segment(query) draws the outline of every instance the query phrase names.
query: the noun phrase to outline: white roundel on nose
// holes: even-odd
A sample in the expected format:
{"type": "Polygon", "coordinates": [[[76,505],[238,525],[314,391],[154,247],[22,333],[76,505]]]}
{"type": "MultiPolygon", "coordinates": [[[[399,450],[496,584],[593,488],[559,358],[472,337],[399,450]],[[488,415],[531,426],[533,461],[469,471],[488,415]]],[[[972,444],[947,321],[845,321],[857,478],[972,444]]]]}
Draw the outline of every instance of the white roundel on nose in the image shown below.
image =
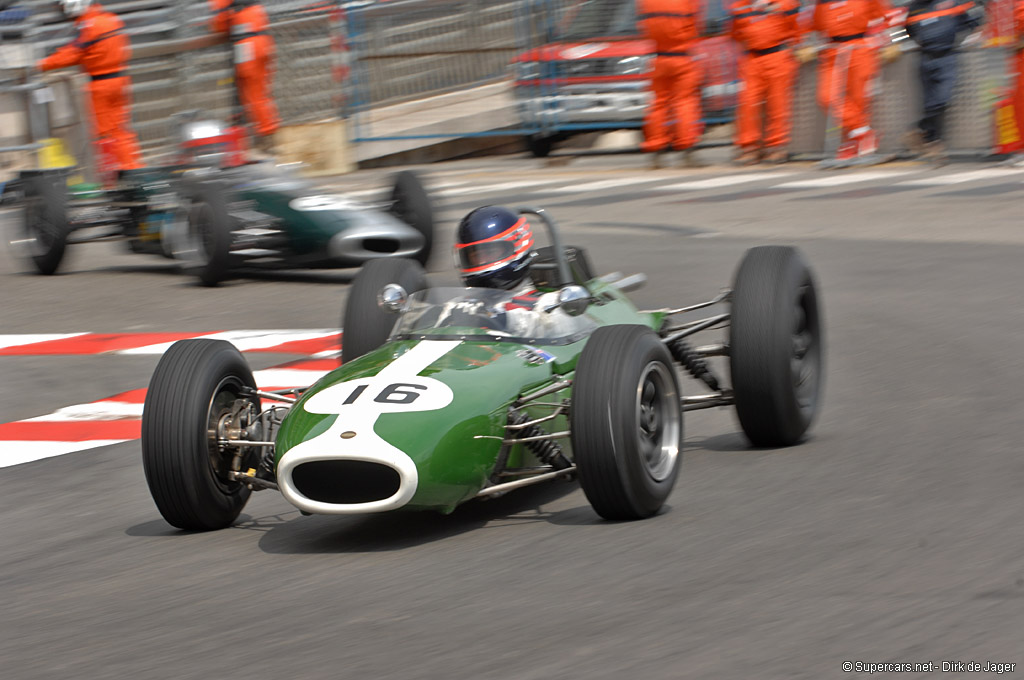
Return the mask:
{"type": "Polygon", "coordinates": [[[378,375],[335,384],[322,390],[304,402],[302,407],[308,412],[318,414],[337,414],[341,416],[340,421],[351,422],[358,420],[372,423],[380,414],[437,410],[453,402],[453,393],[449,386],[433,378],[424,377],[417,375],[460,343],[459,341],[423,341],[384,368],[378,375]]]}
{"type": "Polygon", "coordinates": [[[418,471],[415,463],[408,454],[389,443],[373,430],[379,416],[389,413],[424,411],[440,409],[452,402],[454,394],[448,386],[438,380],[419,376],[421,372],[461,343],[457,341],[422,341],[382,370],[377,376],[358,379],[330,386],[312,396],[301,405],[308,412],[318,414],[337,414],[335,421],[321,434],[301,442],[284,453],[278,464],[278,481],[282,492],[288,501],[308,512],[331,514],[363,513],[395,509],[407,504],[415,494],[418,484],[418,471]],[[321,502],[304,497],[293,483],[291,475],[293,469],[304,463],[324,460],[358,460],[389,466],[398,473],[400,480],[399,488],[391,497],[374,501],[349,504],[321,502]]]}

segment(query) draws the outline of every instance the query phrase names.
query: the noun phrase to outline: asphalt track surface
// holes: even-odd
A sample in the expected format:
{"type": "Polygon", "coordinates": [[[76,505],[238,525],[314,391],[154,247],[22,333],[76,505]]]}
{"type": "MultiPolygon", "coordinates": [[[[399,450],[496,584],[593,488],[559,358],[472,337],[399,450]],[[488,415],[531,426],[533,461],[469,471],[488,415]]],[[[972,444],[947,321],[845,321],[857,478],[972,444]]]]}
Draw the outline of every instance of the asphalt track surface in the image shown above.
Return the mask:
{"type": "MultiPolygon", "coordinates": [[[[453,281],[448,250],[455,221],[475,202],[540,203],[564,223],[569,242],[585,245],[601,271],[647,272],[651,283],[633,296],[642,307],[706,300],[728,284],[745,248],[762,243],[796,243],[807,254],[818,274],[829,340],[825,407],[811,437],[800,446],[782,450],[749,450],[731,411],[687,413],[680,480],[663,513],[636,523],[612,523],[598,519],[577,486],[561,483],[468,504],[452,514],[303,517],[273,491],[255,494],[236,527],[214,533],[180,533],[161,520],[145,486],[137,440],[0,469],[0,678],[853,678],[842,662],[1013,662],[1024,673],[1024,465],[1020,448],[1024,313],[1023,174],[923,189],[898,184],[894,174],[848,186],[781,187],[782,180],[660,193],[643,184],[546,195],[533,188],[448,193],[433,267],[437,281],[453,281]]],[[[248,275],[217,289],[200,288],[160,259],[126,254],[117,243],[71,250],[65,274],[47,278],[19,273],[12,257],[0,258],[1,333],[202,331],[251,328],[325,328],[337,325],[352,271],[248,275]]],[[[158,357],[100,356],[0,357],[3,423],[145,386],[158,357]]],[[[644,174],[637,156],[604,157],[548,168],[528,158],[460,162],[427,167],[432,183],[456,180],[492,186],[524,179],[581,184],[644,174]]],[[[663,170],[649,176],[696,181],[737,173],[727,167],[699,171],[663,170]]],[[[342,181],[358,190],[374,186],[385,174],[365,171],[342,181]]],[[[784,182],[833,177],[802,166],[784,182]]],[[[257,369],[299,357],[249,355],[257,369]]],[[[899,182],[933,174],[901,165],[899,182]]],[[[942,173],[972,172],[986,165],[945,168],[942,173]]]]}

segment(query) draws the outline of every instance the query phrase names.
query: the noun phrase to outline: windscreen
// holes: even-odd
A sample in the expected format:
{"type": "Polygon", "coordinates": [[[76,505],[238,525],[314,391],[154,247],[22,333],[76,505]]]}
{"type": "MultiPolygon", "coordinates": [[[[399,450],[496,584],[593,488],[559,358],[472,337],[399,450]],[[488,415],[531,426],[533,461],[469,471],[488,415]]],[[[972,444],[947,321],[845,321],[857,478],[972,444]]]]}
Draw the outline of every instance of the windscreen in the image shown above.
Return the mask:
{"type": "Polygon", "coordinates": [[[460,339],[476,336],[502,341],[561,344],[578,341],[597,328],[597,323],[586,315],[572,317],[557,307],[558,293],[540,293],[528,290],[514,291],[470,287],[466,288],[432,288],[412,294],[391,335],[391,339],[460,339]]]}

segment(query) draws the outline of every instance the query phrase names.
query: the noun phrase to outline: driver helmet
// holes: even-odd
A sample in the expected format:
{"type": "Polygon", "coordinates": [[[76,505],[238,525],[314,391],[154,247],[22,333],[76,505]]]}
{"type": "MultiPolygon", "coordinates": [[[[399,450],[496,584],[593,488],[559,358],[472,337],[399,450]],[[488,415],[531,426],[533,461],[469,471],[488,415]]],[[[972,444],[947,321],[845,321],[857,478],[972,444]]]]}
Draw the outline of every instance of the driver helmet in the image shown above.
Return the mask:
{"type": "Polygon", "coordinates": [[[458,227],[455,247],[456,265],[465,284],[472,287],[484,287],[511,290],[526,278],[533,253],[533,234],[526,217],[505,207],[495,206],[485,206],[474,210],[464,217],[458,227]]]}
{"type": "Polygon", "coordinates": [[[70,18],[77,18],[84,14],[91,3],[91,0],[60,0],[60,9],[64,16],[70,18]]]}
{"type": "Polygon", "coordinates": [[[216,120],[200,120],[192,119],[183,123],[179,129],[179,144],[183,162],[213,167],[219,167],[226,165],[229,146],[227,139],[228,129],[224,123],[216,120]]]}

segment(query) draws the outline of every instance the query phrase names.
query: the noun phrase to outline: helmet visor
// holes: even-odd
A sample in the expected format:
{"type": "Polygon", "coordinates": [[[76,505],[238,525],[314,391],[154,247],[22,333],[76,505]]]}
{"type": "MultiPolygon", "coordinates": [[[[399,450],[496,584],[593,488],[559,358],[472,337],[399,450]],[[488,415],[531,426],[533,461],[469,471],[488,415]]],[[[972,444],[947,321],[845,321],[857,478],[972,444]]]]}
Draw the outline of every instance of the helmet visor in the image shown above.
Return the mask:
{"type": "Polygon", "coordinates": [[[492,265],[500,263],[513,256],[515,249],[514,243],[502,240],[500,241],[492,241],[467,245],[457,249],[460,267],[467,273],[483,271],[492,265]]]}

